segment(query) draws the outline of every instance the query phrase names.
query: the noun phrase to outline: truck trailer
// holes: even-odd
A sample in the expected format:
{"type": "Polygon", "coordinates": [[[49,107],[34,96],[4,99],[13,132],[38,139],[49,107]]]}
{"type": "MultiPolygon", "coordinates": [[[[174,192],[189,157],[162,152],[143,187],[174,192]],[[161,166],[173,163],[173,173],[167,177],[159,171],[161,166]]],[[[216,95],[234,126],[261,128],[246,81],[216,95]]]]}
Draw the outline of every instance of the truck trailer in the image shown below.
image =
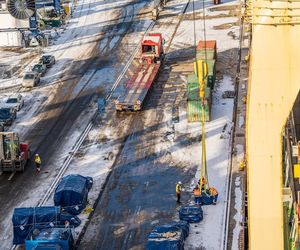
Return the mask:
{"type": "Polygon", "coordinates": [[[154,81],[158,74],[159,69],[164,56],[163,43],[163,39],[161,33],[152,33],[144,37],[141,43],[140,51],[138,59],[139,63],[137,68],[134,72],[132,76],[126,83],[125,90],[123,94],[115,101],[115,107],[117,111],[138,111],[142,109],[144,102],[149,91],[154,81]]]}

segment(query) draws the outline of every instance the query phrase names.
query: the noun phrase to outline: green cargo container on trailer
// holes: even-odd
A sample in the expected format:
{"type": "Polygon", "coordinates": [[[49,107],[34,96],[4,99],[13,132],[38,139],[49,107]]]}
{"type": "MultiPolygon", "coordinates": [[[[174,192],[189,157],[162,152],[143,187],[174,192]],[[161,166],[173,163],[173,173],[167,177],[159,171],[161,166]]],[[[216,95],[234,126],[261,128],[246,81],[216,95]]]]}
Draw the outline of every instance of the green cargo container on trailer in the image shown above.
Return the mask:
{"type": "MultiPolygon", "coordinates": [[[[188,101],[187,104],[187,116],[188,122],[201,122],[202,120],[202,101],[198,100],[194,100],[192,101],[188,101]]],[[[209,100],[205,100],[204,106],[204,110],[205,122],[211,121],[210,120],[210,102],[207,101],[209,100]]]]}

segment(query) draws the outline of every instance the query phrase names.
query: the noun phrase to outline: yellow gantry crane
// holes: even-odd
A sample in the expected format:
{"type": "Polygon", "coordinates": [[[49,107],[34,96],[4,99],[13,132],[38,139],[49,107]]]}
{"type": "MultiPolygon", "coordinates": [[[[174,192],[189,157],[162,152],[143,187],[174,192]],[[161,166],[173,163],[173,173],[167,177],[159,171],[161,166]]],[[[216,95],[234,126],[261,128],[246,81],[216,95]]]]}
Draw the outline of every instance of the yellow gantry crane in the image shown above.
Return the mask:
{"type": "Polygon", "coordinates": [[[278,249],[284,249],[283,206],[282,183],[282,131],[300,88],[300,0],[277,0],[273,1],[257,0],[246,3],[248,8],[246,12],[252,25],[252,43],[250,55],[250,62],[247,105],[246,138],[246,151],[247,169],[249,249],[259,250],[278,249]]]}

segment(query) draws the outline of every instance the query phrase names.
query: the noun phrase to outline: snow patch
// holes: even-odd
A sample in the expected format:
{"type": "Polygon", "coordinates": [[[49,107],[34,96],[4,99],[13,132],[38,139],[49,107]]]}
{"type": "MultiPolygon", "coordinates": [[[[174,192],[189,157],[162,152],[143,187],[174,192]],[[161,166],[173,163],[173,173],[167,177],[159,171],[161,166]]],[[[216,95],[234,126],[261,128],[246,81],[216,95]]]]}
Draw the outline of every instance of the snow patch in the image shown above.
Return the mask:
{"type": "Polygon", "coordinates": [[[232,250],[236,250],[240,249],[239,246],[239,236],[242,229],[242,224],[241,224],[243,219],[242,212],[242,193],[240,185],[241,184],[240,179],[240,177],[236,177],[235,182],[235,205],[234,207],[237,212],[236,213],[233,217],[236,223],[235,227],[233,231],[233,237],[232,246],[232,250]]]}

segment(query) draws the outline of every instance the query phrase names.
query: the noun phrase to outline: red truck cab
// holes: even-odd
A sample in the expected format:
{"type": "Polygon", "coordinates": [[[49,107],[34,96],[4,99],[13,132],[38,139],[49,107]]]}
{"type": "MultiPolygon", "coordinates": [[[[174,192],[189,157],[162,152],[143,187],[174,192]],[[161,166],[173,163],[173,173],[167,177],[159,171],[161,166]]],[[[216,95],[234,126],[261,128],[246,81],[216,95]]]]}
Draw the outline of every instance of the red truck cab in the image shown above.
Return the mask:
{"type": "Polygon", "coordinates": [[[152,33],[147,35],[143,38],[143,40],[141,46],[141,59],[142,61],[147,63],[148,64],[155,63],[161,60],[163,56],[164,53],[163,48],[163,42],[164,42],[161,34],[159,33],[152,33]]]}

